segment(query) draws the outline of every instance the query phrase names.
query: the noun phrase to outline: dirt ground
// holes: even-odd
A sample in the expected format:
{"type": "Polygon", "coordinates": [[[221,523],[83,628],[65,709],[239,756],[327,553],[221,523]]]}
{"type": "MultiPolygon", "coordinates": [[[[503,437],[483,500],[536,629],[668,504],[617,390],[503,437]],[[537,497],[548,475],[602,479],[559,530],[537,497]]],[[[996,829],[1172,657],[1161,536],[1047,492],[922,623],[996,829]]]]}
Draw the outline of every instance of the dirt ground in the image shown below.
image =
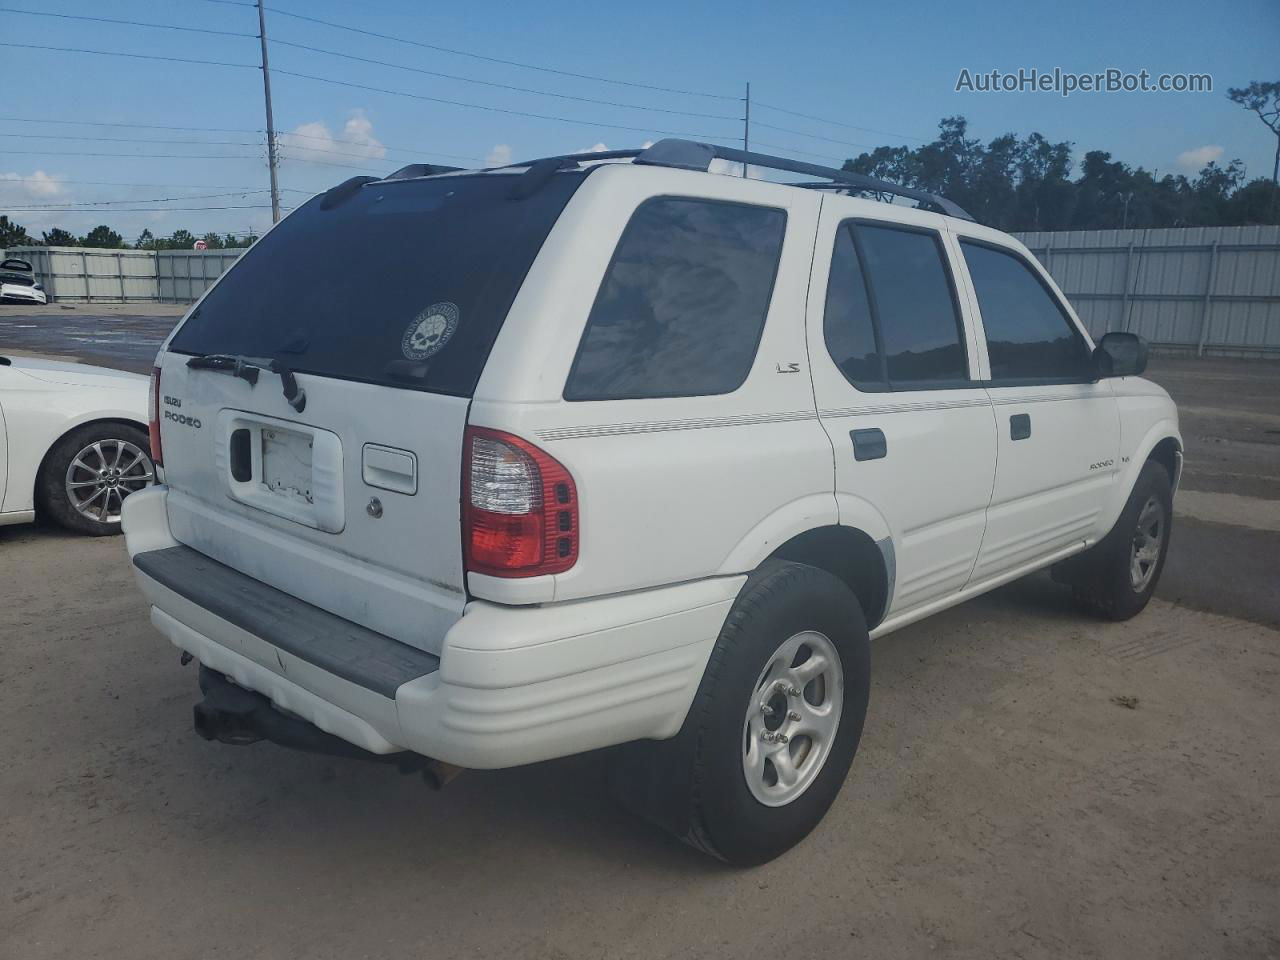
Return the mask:
{"type": "Polygon", "coordinates": [[[465,774],[439,794],[391,769],[287,752],[265,743],[241,749],[200,741],[189,728],[196,676],[150,626],[119,541],[75,538],[43,526],[0,528],[0,727],[7,741],[0,779],[0,959],[46,958],[675,957],[791,956],[1101,958],[1280,958],[1280,436],[1280,369],[1276,364],[1158,359],[1151,372],[1181,403],[1189,461],[1169,565],[1158,597],[1141,617],[1120,626],[1085,619],[1046,576],[1031,577],[877,642],[867,731],[847,785],[824,824],[794,852],[756,871],[728,871],[615,809],[604,790],[605,756],[591,755],[509,771],[465,774]]]}

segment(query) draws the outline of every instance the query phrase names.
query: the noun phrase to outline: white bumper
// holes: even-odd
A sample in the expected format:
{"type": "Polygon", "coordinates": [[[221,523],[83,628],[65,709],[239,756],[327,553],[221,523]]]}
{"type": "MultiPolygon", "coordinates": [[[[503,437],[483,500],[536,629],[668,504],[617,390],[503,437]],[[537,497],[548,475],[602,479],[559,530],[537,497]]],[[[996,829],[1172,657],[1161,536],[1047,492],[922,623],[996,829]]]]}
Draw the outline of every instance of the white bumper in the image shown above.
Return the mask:
{"type": "MultiPolygon", "coordinates": [[[[400,685],[391,699],[337,676],[248,633],[134,569],[140,586],[152,608],[151,621],[170,641],[208,666],[324,730],[376,754],[408,750],[463,767],[499,769],[640,739],[664,739],[680,730],[726,615],[745,578],[726,577],[599,599],[518,608],[473,600],[444,639],[439,670],[400,685]]],[[[123,521],[129,555],[175,546],[166,515],[167,488],[158,485],[126,499],[123,521]]]]}

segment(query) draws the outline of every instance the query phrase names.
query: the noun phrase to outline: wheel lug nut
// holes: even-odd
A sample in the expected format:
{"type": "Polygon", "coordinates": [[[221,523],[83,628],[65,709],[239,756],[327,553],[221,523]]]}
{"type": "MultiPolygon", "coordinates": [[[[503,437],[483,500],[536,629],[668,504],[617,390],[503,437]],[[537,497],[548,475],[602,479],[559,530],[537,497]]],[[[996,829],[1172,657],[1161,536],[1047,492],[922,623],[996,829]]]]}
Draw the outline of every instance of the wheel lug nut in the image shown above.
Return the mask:
{"type": "Polygon", "coordinates": [[[794,711],[788,712],[788,720],[795,722],[800,721],[801,717],[799,713],[794,711]]]}
{"type": "Polygon", "coordinates": [[[801,692],[800,689],[794,686],[789,686],[786,691],[788,695],[794,697],[799,696],[801,692]]]}

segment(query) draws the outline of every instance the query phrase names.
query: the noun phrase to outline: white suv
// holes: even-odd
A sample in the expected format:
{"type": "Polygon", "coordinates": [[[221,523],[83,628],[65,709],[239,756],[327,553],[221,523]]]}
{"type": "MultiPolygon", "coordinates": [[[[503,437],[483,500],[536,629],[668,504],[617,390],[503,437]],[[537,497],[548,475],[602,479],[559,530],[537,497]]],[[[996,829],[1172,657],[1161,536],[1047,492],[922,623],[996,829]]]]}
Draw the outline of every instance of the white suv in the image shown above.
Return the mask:
{"type": "Polygon", "coordinates": [[[197,730],[235,744],[265,738],[305,749],[423,764],[439,780],[461,767],[500,768],[617,745],[615,788],[628,804],[689,842],[734,864],[764,862],[797,842],[821,820],[845,779],[861,733],[869,695],[869,640],[1048,565],[1094,610],[1115,619],[1135,615],[1151,596],[1165,556],[1182,453],[1176,411],[1166,392],[1141,378],[1146,348],[1131,334],[1108,334],[1096,348],[1048,275],[1015,239],[977,224],[946,200],[851,174],[682,140],[638,151],[555,158],[479,172],[415,165],[385,179],[356,178],[303,205],[251,248],[178,325],[156,359],[152,449],[165,483],[125,501],[127,545],[156,628],[202,665],[197,730]],[[714,158],[830,179],[800,186],[707,173],[714,158]],[[867,191],[913,197],[916,208],[849,195],[867,191]]]}

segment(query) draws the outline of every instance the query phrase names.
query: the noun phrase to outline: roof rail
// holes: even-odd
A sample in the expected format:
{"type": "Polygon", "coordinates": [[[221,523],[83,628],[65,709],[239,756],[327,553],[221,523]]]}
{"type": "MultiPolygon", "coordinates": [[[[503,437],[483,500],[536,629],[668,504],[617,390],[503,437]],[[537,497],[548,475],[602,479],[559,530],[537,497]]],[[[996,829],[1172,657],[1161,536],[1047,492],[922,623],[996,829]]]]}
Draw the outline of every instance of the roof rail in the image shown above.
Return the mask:
{"type": "MultiPolygon", "coordinates": [[[[957,204],[943,196],[850,171],[717,145],[668,137],[645,148],[570,154],[508,164],[506,168],[539,166],[540,177],[580,162],[630,159],[636,164],[659,166],[707,172],[715,159],[775,170],[825,178],[833,184],[792,184],[809,189],[843,189],[853,191],[867,191],[904,197],[932,207],[946,215],[970,221],[976,219],[957,204]],[[560,161],[556,167],[550,167],[547,161],[560,161]]],[[[460,169],[427,164],[412,164],[383,179],[389,180],[432,175],[460,169]]]]}
{"type": "Polygon", "coordinates": [[[663,139],[635,155],[634,163],[707,171],[713,158],[776,170],[826,178],[853,189],[896,195],[915,200],[933,207],[946,215],[972,221],[973,217],[959,205],[939,195],[849,171],[716,145],[678,139],[663,139]]]}
{"type": "Polygon", "coordinates": [[[459,167],[424,163],[412,163],[382,178],[374,178],[386,181],[424,177],[454,172],[464,169],[459,167]]]}

